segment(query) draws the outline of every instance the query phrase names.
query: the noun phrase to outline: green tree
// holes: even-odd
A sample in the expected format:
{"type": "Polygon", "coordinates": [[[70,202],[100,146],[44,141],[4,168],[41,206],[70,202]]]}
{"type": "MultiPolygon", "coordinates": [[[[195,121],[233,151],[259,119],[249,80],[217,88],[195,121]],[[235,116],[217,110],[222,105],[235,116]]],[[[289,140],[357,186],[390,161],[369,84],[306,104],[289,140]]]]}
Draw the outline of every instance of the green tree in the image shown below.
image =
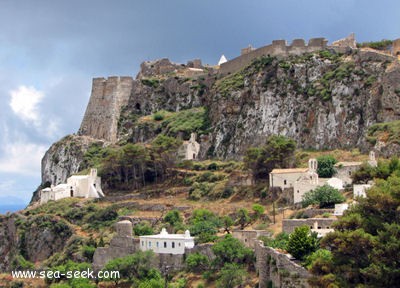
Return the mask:
{"type": "Polygon", "coordinates": [[[331,263],[332,261],[332,254],[329,250],[323,249],[319,249],[317,250],[308,256],[306,258],[305,263],[304,263],[307,269],[311,269],[314,265],[315,266],[318,261],[322,262],[320,261],[331,263]]]}
{"type": "Polygon", "coordinates": [[[155,234],[154,233],[154,231],[152,227],[146,222],[142,222],[137,224],[133,227],[133,231],[136,236],[149,235],[155,234]]]}
{"type": "Polygon", "coordinates": [[[242,229],[242,230],[251,223],[251,218],[249,215],[249,214],[248,210],[244,208],[240,208],[237,212],[236,223],[238,225],[240,225],[240,229],[242,229]]]}
{"type": "MultiPolygon", "coordinates": [[[[340,219],[334,226],[336,231],[329,234],[321,240],[321,247],[331,251],[332,259],[320,259],[312,263],[311,272],[316,276],[311,280],[315,286],[326,287],[336,285],[335,287],[397,287],[400,280],[400,263],[398,259],[398,252],[400,248],[400,229],[399,218],[400,196],[400,178],[398,174],[398,168],[394,168],[397,164],[388,162],[387,169],[392,171],[391,176],[385,180],[375,179],[376,184],[370,189],[367,198],[359,199],[358,204],[349,209],[345,216],[340,219]]],[[[387,177],[385,172],[378,177],[387,177]]]]}
{"type": "Polygon", "coordinates": [[[216,233],[218,232],[218,228],[221,227],[221,221],[219,217],[212,212],[206,209],[198,209],[194,210],[190,219],[189,220],[191,235],[196,236],[196,240],[201,243],[209,242],[213,241],[217,238],[216,233]]]}
{"type": "Polygon", "coordinates": [[[262,146],[258,148],[249,148],[246,152],[244,158],[244,162],[245,168],[251,170],[253,175],[255,179],[267,179],[268,174],[275,168],[283,168],[292,167],[295,162],[295,158],[294,154],[296,147],[296,142],[293,140],[284,136],[276,135],[272,135],[266,139],[266,143],[262,146]]]}
{"type": "MultiPolygon", "coordinates": [[[[127,279],[131,282],[135,279],[153,278],[148,276],[155,274],[152,267],[152,262],[155,256],[153,251],[149,250],[144,252],[142,251],[135,252],[134,254],[126,256],[121,258],[117,258],[112,260],[107,263],[104,269],[106,271],[119,271],[121,278],[127,279]]],[[[117,285],[119,279],[108,279],[115,281],[117,285]]]]}
{"type": "Polygon", "coordinates": [[[232,288],[237,287],[243,284],[244,284],[247,274],[247,273],[242,267],[235,263],[226,263],[222,268],[218,275],[219,277],[217,281],[217,287],[220,288],[232,288]]]}
{"type": "Polygon", "coordinates": [[[188,270],[194,272],[200,272],[204,271],[209,268],[210,262],[208,258],[208,257],[203,254],[199,253],[195,253],[191,254],[186,258],[185,263],[188,270]]]}
{"type": "Polygon", "coordinates": [[[175,226],[182,223],[182,219],[179,211],[175,209],[170,211],[165,215],[164,220],[165,223],[169,223],[171,226],[175,226]]]}
{"type": "Polygon", "coordinates": [[[255,204],[252,206],[253,214],[253,219],[256,220],[257,220],[264,214],[265,210],[263,206],[259,204],[255,204]]]}
{"type": "Polygon", "coordinates": [[[334,165],[338,162],[337,161],[333,156],[329,155],[323,155],[317,158],[318,165],[317,172],[318,176],[324,178],[329,178],[333,176],[336,172],[334,165]]]}
{"type": "Polygon", "coordinates": [[[319,242],[317,237],[317,233],[311,232],[309,226],[301,226],[295,228],[294,233],[290,234],[289,239],[287,245],[287,251],[293,256],[297,259],[302,260],[309,255],[315,251],[319,248],[319,242]]]}
{"type": "Polygon", "coordinates": [[[226,215],[221,218],[222,225],[224,229],[224,232],[228,233],[229,234],[230,234],[230,230],[234,223],[233,219],[229,216],[226,215]]]}
{"type": "Polygon", "coordinates": [[[303,207],[308,207],[309,205],[318,204],[320,208],[330,208],[334,207],[334,204],[341,203],[346,200],[344,196],[336,189],[326,184],[304,194],[302,199],[302,203],[303,207]]]}
{"type": "Polygon", "coordinates": [[[264,245],[269,247],[282,249],[283,250],[287,250],[287,245],[289,238],[289,234],[282,232],[283,233],[279,233],[275,238],[265,236],[261,236],[259,240],[263,241],[264,245]]]}
{"type": "Polygon", "coordinates": [[[239,264],[247,262],[252,258],[253,254],[252,250],[244,246],[240,241],[229,234],[227,234],[215,244],[213,245],[212,250],[216,257],[214,261],[217,266],[221,266],[225,263],[237,263],[239,264]]]}

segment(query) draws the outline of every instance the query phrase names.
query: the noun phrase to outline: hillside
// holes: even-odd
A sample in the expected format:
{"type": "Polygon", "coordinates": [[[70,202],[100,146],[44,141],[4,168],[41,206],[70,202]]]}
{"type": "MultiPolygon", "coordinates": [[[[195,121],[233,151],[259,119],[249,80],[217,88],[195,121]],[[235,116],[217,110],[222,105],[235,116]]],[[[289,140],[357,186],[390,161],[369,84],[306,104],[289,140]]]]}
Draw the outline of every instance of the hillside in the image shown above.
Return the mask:
{"type": "MultiPolygon", "coordinates": [[[[366,138],[368,128],[375,123],[390,122],[398,119],[400,67],[397,58],[370,50],[354,49],[341,53],[330,49],[284,57],[261,57],[237,72],[226,76],[219,74],[216,68],[200,66],[195,75],[189,66],[174,64],[166,59],[143,63],[137,78],[125,77],[94,78],[91,98],[78,135],[71,135],[54,144],[45,155],[42,162],[42,184],[49,182],[55,184],[64,182],[67,176],[85,168],[82,156],[93,142],[99,145],[123,145],[127,143],[150,143],[158,134],[188,139],[191,132],[196,132],[200,138],[200,158],[240,159],[247,148],[261,144],[267,135],[278,134],[293,138],[301,149],[346,149],[359,148],[365,153],[375,145],[366,138]]],[[[377,145],[386,156],[395,153],[396,148],[377,145]]]]}
{"type": "MultiPolygon", "coordinates": [[[[309,159],[332,155],[335,161],[368,162],[367,151],[374,149],[380,158],[392,156],[399,152],[400,66],[398,58],[366,48],[323,46],[286,47],[285,53],[261,55],[251,61],[243,55],[224,67],[203,66],[199,60],[189,61],[186,65],[173,63],[166,59],[144,62],[136,78],[128,76],[94,79],[90,100],[79,130],[76,134],[66,136],[51,146],[42,159],[42,181],[26,210],[0,217],[0,271],[7,272],[13,269],[41,269],[91,266],[96,248],[117,245],[139,245],[137,236],[158,233],[164,228],[171,232],[190,230],[199,246],[192,257],[199,257],[191,267],[184,255],[182,259],[167,258],[181,269],[170,273],[173,287],[233,287],[220,284],[230,275],[247,287],[254,287],[259,280],[255,267],[261,261],[272,270],[261,275],[275,275],[274,283],[296,286],[310,275],[304,259],[297,258],[296,262],[281,253],[287,250],[288,235],[282,234],[283,219],[317,217],[331,223],[338,218],[332,215],[332,201],[328,210],[321,210],[313,203],[311,215],[283,194],[296,192],[269,188],[269,174],[273,168],[307,167],[309,159]],[[90,168],[97,168],[106,197],[98,199],[70,198],[39,204],[40,189],[63,183],[73,174],[86,175],[90,168]],[[268,253],[268,263],[259,257],[269,247],[255,248],[255,244],[227,236],[234,230],[263,230],[263,243],[278,248],[273,259],[268,253]],[[129,238],[120,239],[114,225],[121,220],[130,220],[137,242],[129,238]],[[201,148],[190,159],[178,153],[190,137],[196,137],[201,148]],[[294,272],[277,265],[276,258],[294,268],[294,272]],[[224,255],[231,244],[234,255],[224,255]],[[247,59],[246,65],[237,66],[241,59],[247,59]],[[204,254],[209,258],[204,259],[196,253],[204,254]]],[[[376,179],[386,179],[400,170],[397,159],[379,161],[378,167],[358,164],[355,178],[363,183],[376,179]]],[[[139,287],[154,287],[142,281],[168,281],[168,273],[162,267],[158,270],[145,269],[144,275],[126,276],[121,287],[134,283],[139,287]]],[[[339,200],[334,203],[353,203],[352,186],[346,184],[343,192],[336,191],[339,200]]],[[[169,262],[161,257],[151,261],[138,252],[132,262],[169,262]]],[[[341,271],[330,267],[336,278],[328,283],[338,283],[349,278],[339,276],[341,271]]],[[[313,273],[328,278],[322,270],[313,273]]],[[[108,282],[104,287],[119,286],[108,282]]],[[[81,285],[68,282],[73,288],[81,285]]],[[[37,285],[49,285],[42,280],[37,285]]]]}

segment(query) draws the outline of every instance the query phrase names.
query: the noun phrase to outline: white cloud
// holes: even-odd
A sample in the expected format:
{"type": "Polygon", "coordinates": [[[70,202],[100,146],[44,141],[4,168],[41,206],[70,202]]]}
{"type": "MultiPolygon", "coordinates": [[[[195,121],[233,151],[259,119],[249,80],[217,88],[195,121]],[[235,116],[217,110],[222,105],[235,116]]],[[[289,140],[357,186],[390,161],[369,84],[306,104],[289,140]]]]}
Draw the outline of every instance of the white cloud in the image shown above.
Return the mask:
{"type": "Polygon", "coordinates": [[[19,175],[34,176],[40,175],[41,167],[41,159],[48,148],[42,144],[37,144],[28,140],[26,136],[15,130],[11,132],[6,125],[2,125],[1,133],[0,158],[0,173],[14,173],[19,175]]]}
{"type": "Polygon", "coordinates": [[[11,99],[9,104],[15,114],[24,121],[29,123],[31,120],[35,125],[40,126],[41,121],[40,120],[40,115],[38,105],[44,97],[44,93],[35,89],[34,87],[27,87],[23,85],[18,87],[18,89],[10,91],[11,99]]]}
{"type": "Polygon", "coordinates": [[[3,152],[0,161],[0,172],[9,173],[16,173],[21,175],[34,176],[38,175],[40,173],[41,159],[46,151],[47,150],[46,146],[32,143],[18,142],[13,142],[7,143],[2,147],[3,152]]]}
{"type": "MultiPolygon", "coordinates": [[[[31,86],[29,87],[22,85],[16,89],[9,92],[11,98],[9,104],[12,110],[17,117],[24,121],[25,125],[32,126],[40,135],[49,139],[53,139],[59,137],[59,128],[60,122],[59,118],[52,115],[46,114],[46,112],[41,110],[40,104],[45,97],[45,93],[31,86]]],[[[57,79],[54,83],[57,83],[61,80],[57,79]]]]}

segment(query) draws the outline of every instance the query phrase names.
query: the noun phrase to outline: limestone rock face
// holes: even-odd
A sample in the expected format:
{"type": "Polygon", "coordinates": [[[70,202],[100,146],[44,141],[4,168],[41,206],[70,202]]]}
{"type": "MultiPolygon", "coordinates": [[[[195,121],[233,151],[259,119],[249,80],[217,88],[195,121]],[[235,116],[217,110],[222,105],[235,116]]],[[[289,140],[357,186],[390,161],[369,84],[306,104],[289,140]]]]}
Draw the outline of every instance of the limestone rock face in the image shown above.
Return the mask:
{"type": "Polygon", "coordinates": [[[55,253],[63,250],[67,243],[73,232],[69,226],[63,221],[58,220],[53,217],[48,215],[44,216],[29,217],[19,214],[13,214],[5,216],[0,216],[0,256],[2,260],[0,262],[0,272],[10,271],[13,267],[13,262],[15,262],[19,256],[23,256],[27,260],[31,262],[42,261],[47,259],[55,253]]]}
{"type": "Polygon", "coordinates": [[[5,217],[1,216],[0,219],[0,256],[2,260],[0,262],[0,271],[8,271],[14,258],[17,253],[18,247],[18,239],[16,231],[15,219],[11,217],[5,217]]]}
{"type": "Polygon", "coordinates": [[[202,106],[206,108],[210,124],[209,135],[199,135],[200,139],[207,138],[206,145],[202,142],[200,158],[214,156],[224,159],[240,159],[248,147],[263,143],[268,135],[279,134],[293,138],[301,148],[327,149],[360,147],[363,151],[371,148],[365,138],[366,130],[374,123],[400,119],[400,65],[395,57],[374,52],[347,48],[343,55],[333,49],[283,57],[266,57],[232,75],[215,74],[211,68],[204,68],[204,74],[188,77],[189,67],[172,63],[167,59],[143,63],[136,79],[129,77],[94,78],[92,93],[78,136],[69,136],[51,146],[42,160],[42,184],[50,183],[55,185],[65,181],[72,174],[82,169],[83,156],[92,141],[100,141],[104,143],[131,142],[149,142],[161,132],[160,127],[152,126],[151,121],[138,121],[142,117],[163,110],[174,112],[202,106]]]}
{"type": "Polygon", "coordinates": [[[243,79],[237,89],[225,90],[223,81],[216,83],[215,90],[209,96],[213,104],[209,105],[213,127],[212,140],[215,156],[223,158],[240,158],[248,147],[264,142],[266,136],[273,134],[284,135],[293,138],[301,148],[328,149],[359,147],[365,150],[369,147],[365,139],[365,134],[369,126],[377,122],[384,122],[399,119],[400,98],[398,94],[400,70],[397,61],[392,57],[370,52],[357,51],[348,55],[330,59],[316,54],[312,56],[289,58],[285,60],[274,60],[266,65],[243,71],[241,76],[227,76],[243,79]]]}
{"type": "Polygon", "coordinates": [[[66,183],[67,178],[73,174],[79,172],[82,168],[81,163],[82,165],[84,154],[92,143],[98,143],[103,146],[104,141],[97,140],[86,136],[68,135],[59,141],[53,144],[47,151],[42,159],[42,184],[50,185],[49,184],[57,185],[61,183],[66,183]]]}

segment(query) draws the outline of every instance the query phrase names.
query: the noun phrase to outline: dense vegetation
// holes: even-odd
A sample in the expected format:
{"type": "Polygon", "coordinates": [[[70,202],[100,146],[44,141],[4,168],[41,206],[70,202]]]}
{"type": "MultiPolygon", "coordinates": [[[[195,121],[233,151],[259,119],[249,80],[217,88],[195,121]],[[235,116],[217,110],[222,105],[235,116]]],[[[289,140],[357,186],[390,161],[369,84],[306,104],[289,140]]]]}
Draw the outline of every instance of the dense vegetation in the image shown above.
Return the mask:
{"type": "Polygon", "coordinates": [[[400,280],[400,266],[397,253],[400,249],[400,227],[399,223],[400,195],[400,165],[396,158],[387,163],[380,163],[377,168],[371,170],[375,178],[376,183],[367,193],[367,198],[358,199],[358,205],[353,206],[335,225],[335,232],[329,234],[321,241],[321,246],[329,251],[315,258],[311,266],[311,270],[316,276],[312,282],[319,287],[397,287],[400,280]],[[387,178],[386,181],[380,177],[387,178]]]}
{"type": "Polygon", "coordinates": [[[282,136],[278,136],[274,135],[267,138],[266,142],[263,146],[259,147],[253,147],[248,149],[244,157],[244,163],[245,167],[251,171],[255,179],[268,179],[268,174],[275,168],[287,168],[292,167],[295,163],[295,159],[294,154],[296,147],[296,142],[289,138],[282,136]]]}
{"type": "Polygon", "coordinates": [[[329,155],[323,155],[317,158],[318,165],[317,170],[317,172],[318,176],[324,178],[331,178],[336,172],[334,166],[337,162],[337,161],[333,156],[329,155]]]}
{"type": "Polygon", "coordinates": [[[384,39],[380,41],[368,42],[357,43],[357,47],[360,48],[367,48],[365,47],[372,48],[378,50],[388,50],[391,46],[393,42],[392,40],[390,40],[384,39]]]}

